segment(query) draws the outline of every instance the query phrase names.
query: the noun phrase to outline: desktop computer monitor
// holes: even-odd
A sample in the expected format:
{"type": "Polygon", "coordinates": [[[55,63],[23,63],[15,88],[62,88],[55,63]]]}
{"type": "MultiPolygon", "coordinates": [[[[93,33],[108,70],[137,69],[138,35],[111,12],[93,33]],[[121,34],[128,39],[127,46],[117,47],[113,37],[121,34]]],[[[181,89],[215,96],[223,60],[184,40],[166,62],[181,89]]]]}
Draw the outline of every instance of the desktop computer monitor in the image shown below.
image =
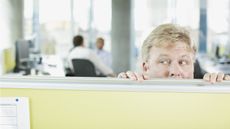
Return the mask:
{"type": "Polygon", "coordinates": [[[15,55],[16,59],[16,64],[15,69],[14,71],[16,72],[23,71],[21,70],[26,71],[30,69],[30,46],[32,43],[32,41],[30,40],[17,40],[15,44],[16,53],[15,51],[16,57],[15,55]]]}

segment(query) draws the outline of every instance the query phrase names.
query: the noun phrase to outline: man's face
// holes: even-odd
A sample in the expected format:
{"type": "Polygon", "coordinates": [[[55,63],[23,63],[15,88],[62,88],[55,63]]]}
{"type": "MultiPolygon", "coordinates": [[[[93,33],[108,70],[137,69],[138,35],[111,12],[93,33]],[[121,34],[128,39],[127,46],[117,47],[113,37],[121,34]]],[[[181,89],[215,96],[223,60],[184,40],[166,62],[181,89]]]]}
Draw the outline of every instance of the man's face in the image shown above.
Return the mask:
{"type": "Polygon", "coordinates": [[[187,46],[188,45],[182,42],[176,42],[175,45],[164,48],[152,47],[149,54],[149,58],[147,62],[143,63],[143,66],[144,74],[148,75],[151,78],[164,78],[191,79],[194,77],[194,53],[190,50],[188,50],[187,46]]]}
{"type": "Polygon", "coordinates": [[[98,49],[103,49],[104,43],[103,41],[99,39],[99,40],[96,41],[96,45],[98,49]]]}

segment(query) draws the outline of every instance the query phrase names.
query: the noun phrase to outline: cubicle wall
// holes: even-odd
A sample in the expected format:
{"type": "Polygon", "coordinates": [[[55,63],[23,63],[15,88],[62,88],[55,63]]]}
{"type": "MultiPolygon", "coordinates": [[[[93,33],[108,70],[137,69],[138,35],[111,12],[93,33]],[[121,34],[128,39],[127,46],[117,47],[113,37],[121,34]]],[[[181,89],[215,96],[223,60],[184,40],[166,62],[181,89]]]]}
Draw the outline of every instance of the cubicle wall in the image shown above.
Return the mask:
{"type": "Polygon", "coordinates": [[[14,78],[4,77],[0,79],[0,97],[17,96],[29,97],[30,113],[30,117],[31,129],[154,129],[152,128],[161,129],[230,129],[230,83],[228,82],[221,83],[217,85],[210,85],[199,80],[187,80],[183,81],[175,80],[155,80],[143,82],[142,83],[126,80],[90,78],[53,78],[47,79],[35,77],[23,78],[14,78]]]}

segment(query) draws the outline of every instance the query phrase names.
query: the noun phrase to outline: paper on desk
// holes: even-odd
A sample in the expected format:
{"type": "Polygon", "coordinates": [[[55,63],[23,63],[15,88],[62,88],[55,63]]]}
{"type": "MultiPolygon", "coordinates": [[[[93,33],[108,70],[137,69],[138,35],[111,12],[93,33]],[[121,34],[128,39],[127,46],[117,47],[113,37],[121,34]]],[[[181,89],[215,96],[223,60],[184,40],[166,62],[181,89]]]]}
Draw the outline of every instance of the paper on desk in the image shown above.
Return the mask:
{"type": "Polygon", "coordinates": [[[0,97],[0,129],[30,129],[29,108],[29,105],[28,98],[24,97],[0,97]]]}

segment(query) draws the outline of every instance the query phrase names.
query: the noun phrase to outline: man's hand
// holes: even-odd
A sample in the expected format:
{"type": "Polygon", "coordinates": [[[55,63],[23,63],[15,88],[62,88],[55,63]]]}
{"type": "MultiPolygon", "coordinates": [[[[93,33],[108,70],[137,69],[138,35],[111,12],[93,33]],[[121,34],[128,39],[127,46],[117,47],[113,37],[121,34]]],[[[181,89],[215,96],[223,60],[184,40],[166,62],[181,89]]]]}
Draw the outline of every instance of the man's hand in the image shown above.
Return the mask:
{"type": "MultiPolygon", "coordinates": [[[[230,75],[226,75],[222,73],[206,73],[203,78],[203,80],[207,81],[213,84],[217,82],[222,82],[224,80],[230,80],[230,75]]],[[[138,73],[130,71],[126,71],[128,72],[123,72],[118,75],[118,78],[121,78],[134,80],[140,81],[147,80],[150,78],[148,76],[138,73]]]]}
{"type": "Polygon", "coordinates": [[[138,73],[130,71],[126,71],[128,72],[123,72],[118,75],[118,78],[124,78],[134,80],[141,81],[150,79],[148,77],[148,76],[138,73]]]}
{"type": "Polygon", "coordinates": [[[213,84],[217,82],[222,82],[224,80],[230,80],[230,75],[226,75],[223,73],[206,73],[203,78],[203,80],[207,81],[213,84]]]}
{"type": "Polygon", "coordinates": [[[107,77],[116,77],[116,74],[112,73],[113,74],[108,74],[107,77]]]}

